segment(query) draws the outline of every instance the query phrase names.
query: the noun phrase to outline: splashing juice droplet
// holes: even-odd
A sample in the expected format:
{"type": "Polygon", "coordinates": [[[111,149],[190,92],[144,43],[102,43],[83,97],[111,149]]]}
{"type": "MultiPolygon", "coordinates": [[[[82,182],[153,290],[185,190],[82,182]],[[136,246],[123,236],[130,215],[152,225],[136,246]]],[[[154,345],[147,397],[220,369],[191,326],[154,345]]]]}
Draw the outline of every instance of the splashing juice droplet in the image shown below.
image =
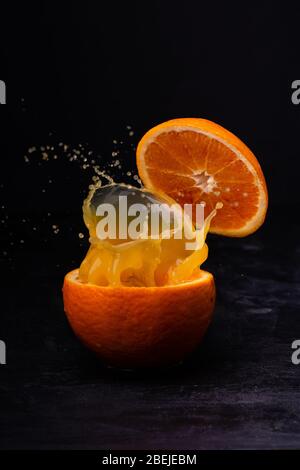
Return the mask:
{"type": "Polygon", "coordinates": [[[211,220],[220,206],[217,207],[197,230],[178,204],[169,197],[131,186],[113,183],[106,186],[94,185],[83,205],[84,222],[89,230],[90,238],[90,247],[86,256],[80,267],[79,277],[82,282],[87,282],[99,285],[149,286],[160,286],[179,283],[193,278],[200,266],[207,258],[208,250],[205,240],[211,220]],[[133,227],[140,229],[134,232],[133,227]],[[111,213],[109,218],[110,207],[111,213]]]}

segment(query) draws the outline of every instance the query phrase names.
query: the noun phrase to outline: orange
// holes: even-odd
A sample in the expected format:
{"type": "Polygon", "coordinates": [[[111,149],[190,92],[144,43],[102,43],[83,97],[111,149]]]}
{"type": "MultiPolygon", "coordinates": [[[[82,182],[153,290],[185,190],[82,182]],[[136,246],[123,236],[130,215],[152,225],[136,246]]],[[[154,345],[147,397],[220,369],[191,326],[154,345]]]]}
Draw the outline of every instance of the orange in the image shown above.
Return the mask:
{"type": "Polygon", "coordinates": [[[196,204],[201,201],[205,202],[205,218],[215,207],[217,202],[223,202],[223,207],[212,221],[209,232],[235,237],[245,236],[257,230],[264,221],[268,203],[268,197],[266,184],[260,165],[252,152],[239,138],[219,125],[205,119],[189,118],[181,118],[165,122],[149,130],[140,141],[137,150],[137,164],[139,174],[146,188],[162,192],[170,196],[182,205],[186,203],[196,204]]]}
{"type": "Polygon", "coordinates": [[[191,280],[184,283],[172,286],[154,287],[124,287],[98,286],[91,284],[84,284],[78,280],[78,269],[66,275],[63,288],[63,294],[65,310],[70,323],[75,333],[85,345],[98,354],[106,363],[126,368],[149,366],[161,366],[179,362],[187,355],[194,350],[201,340],[211,320],[215,301],[215,289],[213,276],[207,272],[199,270],[198,274],[191,280]]]}

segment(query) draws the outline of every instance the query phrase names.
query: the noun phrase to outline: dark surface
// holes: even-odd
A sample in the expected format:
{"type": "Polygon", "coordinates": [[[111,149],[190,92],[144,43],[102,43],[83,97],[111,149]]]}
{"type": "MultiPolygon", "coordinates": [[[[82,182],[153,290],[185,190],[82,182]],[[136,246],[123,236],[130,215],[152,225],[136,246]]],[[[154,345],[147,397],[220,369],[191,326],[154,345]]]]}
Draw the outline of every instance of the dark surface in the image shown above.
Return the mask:
{"type": "MultiPolygon", "coordinates": [[[[5,296],[2,300],[1,333],[6,340],[8,349],[7,366],[1,366],[0,401],[0,448],[55,448],[72,449],[79,448],[114,449],[163,448],[171,449],[295,448],[300,446],[300,402],[299,381],[300,367],[291,363],[291,342],[300,337],[299,298],[299,227],[293,225],[288,232],[282,232],[279,215],[270,217],[265,227],[256,234],[244,240],[210,237],[210,256],[205,268],[215,273],[218,295],[214,321],[200,349],[181,366],[161,372],[122,372],[102,366],[93,355],[83,348],[73,335],[64,316],[61,294],[62,275],[67,266],[56,266],[63,254],[51,247],[48,251],[20,250],[16,253],[16,262],[7,270],[5,296]]],[[[70,243],[68,249],[71,253],[76,247],[70,243]]]]}

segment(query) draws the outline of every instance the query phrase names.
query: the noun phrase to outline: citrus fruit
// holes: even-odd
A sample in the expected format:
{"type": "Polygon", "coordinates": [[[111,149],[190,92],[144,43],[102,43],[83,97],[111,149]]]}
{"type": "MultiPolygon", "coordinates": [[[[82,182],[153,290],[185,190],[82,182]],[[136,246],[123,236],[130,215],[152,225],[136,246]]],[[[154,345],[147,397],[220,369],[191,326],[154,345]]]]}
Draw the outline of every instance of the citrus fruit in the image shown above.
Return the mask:
{"type": "Polygon", "coordinates": [[[201,201],[205,202],[205,217],[216,207],[217,202],[221,202],[223,206],[211,223],[210,231],[218,234],[235,237],[245,236],[252,233],[259,228],[265,218],[268,202],[267,188],[262,170],[256,158],[249,148],[236,136],[219,125],[205,119],[189,118],[181,118],[165,122],[149,130],[142,138],[138,145],[137,152],[137,164],[140,177],[145,187],[149,190],[159,191],[171,197],[181,204],[190,203],[195,204],[201,201]]]}
{"type": "Polygon", "coordinates": [[[108,364],[125,368],[152,366],[162,366],[179,362],[187,355],[194,350],[201,340],[211,320],[215,301],[215,289],[213,276],[209,273],[201,270],[191,279],[181,284],[158,287],[124,287],[101,286],[79,282],[77,269],[66,275],[63,288],[64,307],[69,321],[75,333],[85,345],[95,352],[108,364]]]}

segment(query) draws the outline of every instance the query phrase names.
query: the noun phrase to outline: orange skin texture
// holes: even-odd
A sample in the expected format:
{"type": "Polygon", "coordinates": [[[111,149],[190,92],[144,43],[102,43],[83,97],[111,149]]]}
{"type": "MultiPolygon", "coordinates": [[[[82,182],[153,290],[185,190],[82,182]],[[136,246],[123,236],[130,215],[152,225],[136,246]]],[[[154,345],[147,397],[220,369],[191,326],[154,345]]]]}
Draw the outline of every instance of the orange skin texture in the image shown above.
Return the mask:
{"type": "Polygon", "coordinates": [[[210,273],[199,270],[199,274],[192,280],[183,284],[160,287],[120,287],[98,286],[90,284],[84,284],[76,279],[78,269],[66,275],[63,288],[64,308],[72,329],[82,342],[108,364],[124,368],[157,367],[178,363],[194,350],[200,343],[212,318],[215,301],[215,289],[214,278],[210,273]]]}
{"type": "MultiPolygon", "coordinates": [[[[239,138],[229,131],[221,126],[211,121],[200,118],[179,118],[164,122],[152,128],[143,136],[138,145],[136,154],[138,171],[140,178],[148,189],[162,190],[155,180],[150,180],[142,158],[143,151],[148,145],[148,144],[158,133],[168,129],[171,130],[181,126],[186,128],[198,130],[208,133],[220,138],[240,152],[253,167],[255,169],[257,176],[262,188],[263,200],[263,208],[259,215],[249,229],[241,230],[236,230],[232,226],[229,230],[228,227],[218,227],[217,224],[218,215],[212,222],[210,232],[233,237],[239,237],[249,235],[258,229],[263,223],[266,215],[268,204],[268,194],[266,182],[260,164],[251,150],[239,138]]],[[[158,173],[160,172],[160,162],[157,163],[158,173]]],[[[189,201],[180,201],[181,204],[189,201]]],[[[226,211],[225,206],[222,211],[226,211]]]]}

